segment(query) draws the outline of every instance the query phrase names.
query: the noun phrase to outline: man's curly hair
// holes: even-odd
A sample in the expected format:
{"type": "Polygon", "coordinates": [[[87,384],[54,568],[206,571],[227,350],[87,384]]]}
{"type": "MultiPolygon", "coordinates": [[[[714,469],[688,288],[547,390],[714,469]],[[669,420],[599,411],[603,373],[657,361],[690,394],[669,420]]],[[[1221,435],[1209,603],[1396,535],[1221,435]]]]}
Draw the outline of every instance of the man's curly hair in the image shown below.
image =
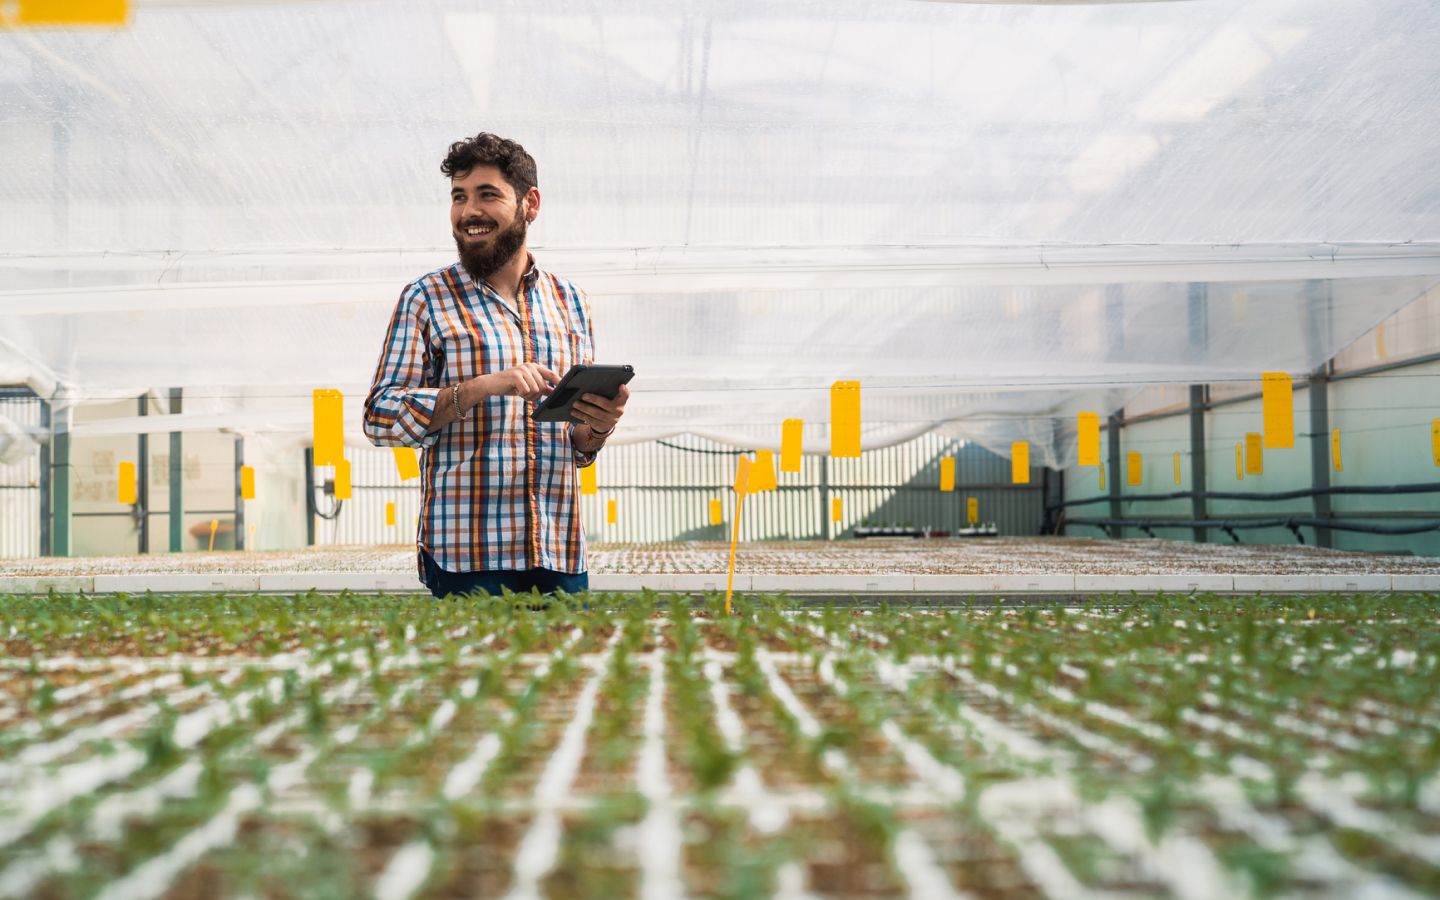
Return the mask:
{"type": "Polygon", "coordinates": [[[514,189],[517,203],[533,187],[537,186],[537,173],[535,161],[520,144],[490,133],[482,132],[474,136],[453,143],[441,165],[441,171],[448,178],[466,175],[477,166],[493,166],[499,169],[506,180],[514,189]]]}

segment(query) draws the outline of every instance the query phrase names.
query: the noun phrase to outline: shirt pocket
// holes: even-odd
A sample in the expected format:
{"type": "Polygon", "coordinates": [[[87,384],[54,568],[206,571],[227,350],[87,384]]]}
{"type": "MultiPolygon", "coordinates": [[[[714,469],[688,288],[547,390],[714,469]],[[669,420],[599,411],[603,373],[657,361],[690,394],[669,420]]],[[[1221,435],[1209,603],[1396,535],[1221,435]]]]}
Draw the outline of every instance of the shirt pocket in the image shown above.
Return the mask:
{"type": "Polygon", "coordinates": [[[590,344],[588,334],[582,331],[567,330],[566,335],[571,364],[593,364],[593,349],[590,344]]]}

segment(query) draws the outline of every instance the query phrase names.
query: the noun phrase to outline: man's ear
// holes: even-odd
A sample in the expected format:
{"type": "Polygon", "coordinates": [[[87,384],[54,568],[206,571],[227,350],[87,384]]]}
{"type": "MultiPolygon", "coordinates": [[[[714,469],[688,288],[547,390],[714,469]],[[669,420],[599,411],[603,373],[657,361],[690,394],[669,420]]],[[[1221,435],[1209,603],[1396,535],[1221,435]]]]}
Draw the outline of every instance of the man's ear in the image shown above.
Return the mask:
{"type": "Polygon", "coordinates": [[[527,191],[523,201],[523,208],[527,223],[533,223],[537,217],[540,206],[541,195],[537,187],[532,187],[527,191]]]}

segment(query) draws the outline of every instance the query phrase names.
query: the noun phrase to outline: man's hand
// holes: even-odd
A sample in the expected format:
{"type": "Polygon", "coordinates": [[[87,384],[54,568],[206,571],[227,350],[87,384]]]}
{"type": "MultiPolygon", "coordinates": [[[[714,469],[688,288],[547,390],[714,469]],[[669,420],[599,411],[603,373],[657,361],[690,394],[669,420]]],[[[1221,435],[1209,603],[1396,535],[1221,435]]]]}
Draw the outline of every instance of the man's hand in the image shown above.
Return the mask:
{"type": "Polygon", "coordinates": [[[525,363],[497,372],[479,376],[474,380],[483,396],[518,396],[530,402],[538,401],[550,393],[561,378],[554,371],[537,363],[525,363]]]}
{"type": "Polygon", "coordinates": [[[601,395],[588,393],[582,395],[572,406],[572,416],[582,424],[588,425],[592,432],[605,432],[605,437],[614,428],[623,414],[630,392],[627,385],[621,385],[615,398],[611,399],[601,395]]]}

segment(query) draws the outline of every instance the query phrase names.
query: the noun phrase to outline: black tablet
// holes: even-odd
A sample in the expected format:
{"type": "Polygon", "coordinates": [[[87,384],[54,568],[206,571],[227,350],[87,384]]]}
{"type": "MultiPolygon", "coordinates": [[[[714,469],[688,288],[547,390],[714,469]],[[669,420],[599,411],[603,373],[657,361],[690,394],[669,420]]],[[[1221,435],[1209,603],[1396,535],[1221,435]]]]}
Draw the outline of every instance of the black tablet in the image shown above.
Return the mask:
{"type": "Polygon", "coordinates": [[[553,391],[540,402],[531,414],[532,418],[538,421],[564,421],[571,418],[571,409],[575,401],[584,394],[597,394],[613,399],[617,394],[621,385],[628,383],[634,376],[634,369],[628,365],[577,365],[568,370],[553,391]]]}

